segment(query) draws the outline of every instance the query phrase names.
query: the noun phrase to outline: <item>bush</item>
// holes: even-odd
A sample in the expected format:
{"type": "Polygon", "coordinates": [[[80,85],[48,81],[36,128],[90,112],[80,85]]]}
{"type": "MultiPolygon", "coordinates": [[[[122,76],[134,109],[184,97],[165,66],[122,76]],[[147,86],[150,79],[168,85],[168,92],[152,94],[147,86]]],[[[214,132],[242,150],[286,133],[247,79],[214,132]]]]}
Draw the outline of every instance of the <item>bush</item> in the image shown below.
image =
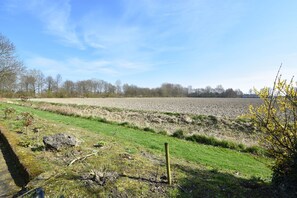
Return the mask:
{"type": "Polygon", "coordinates": [[[257,155],[263,155],[261,156],[267,155],[266,150],[260,147],[254,146],[250,147],[246,147],[242,144],[237,144],[237,143],[225,140],[219,140],[213,137],[209,137],[204,135],[194,135],[186,137],[186,141],[187,140],[199,143],[201,144],[210,145],[218,147],[226,148],[243,152],[246,152],[251,153],[257,155]]]}
{"type": "Polygon", "coordinates": [[[127,122],[122,122],[117,125],[121,126],[129,126],[129,123],[127,122]]]}
{"type": "Polygon", "coordinates": [[[202,135],[193,135],[188,137],[185,139],[192,141],[203,144],[217,146],[218,144],[217,145],[218,140],[217,140],[213,137],[209,137],[202,135]]]}
{"type": "Polygon", "coordinates": [[[245,150],[246,149],[245,145],[241,144],[238,144],[238,146],[241,150],[245,150]]]}
{"type": "Polygon", "coordinates": [[[147,127],[143,128],[144,131],[155,133],[155,130],[151,128],[147,127]]]}
{"type": "Polygon", "coordinates": [[[177,138],[184,139],[185,138],[184,133],[181,129],[177,130],[172,134],[172,136],[177,138]]]}
{"type": "Polygon", "coordinates": [[[262,106],[256,107],[250,107],[250,115],[254,122],[256,127],[264,133],[262,142],[267,148],[269,154],[275,158],[275,163],[273,167],[274,174],[272,180],[274,184],[279,188],[279,192],[296,196],[297,194],[297,190],[296,186],[297,176],[296,172],[297,162],[296,158],[297,156],[297,88],[296,90],[297,82],[293,83],[293,79],[289,82],[282,80],[278,72],[272,89],[266,88],[255,92],[259,95],[263,102],[262,106]]]}
{"type": "Polygon", "coordinates": [[[257,146],[250,146],[252,147],[247,147],[247,148],[243,150],[246,152],[247,152],[257,155],[268,156],[268,155],[265,149],[262,148],[257,146]]]}
{"type": "Polygon", "coordinates": [[[297,154],[295,153],[291,158],[287,158],[283,163],[274,168],[273,179],[274,184],[277,186],[281,197],[297,197],[297,154]]]}
{"type": "Polygon", "coordinates": [[[236,150],[240,150],[239,146],[236,144],[236,143],[224,140],[220,141],[222,142],[218,142],[219,144],[217,145],[225,148],[227,148],[236,150]]]}
{"type": "Polygon", "coordinates": [[[5,108],[4,110],[5,118],[9,118],[10,116],[16,112],[16,110],[14,108],[10,107],[9,108],[5,108]]]}

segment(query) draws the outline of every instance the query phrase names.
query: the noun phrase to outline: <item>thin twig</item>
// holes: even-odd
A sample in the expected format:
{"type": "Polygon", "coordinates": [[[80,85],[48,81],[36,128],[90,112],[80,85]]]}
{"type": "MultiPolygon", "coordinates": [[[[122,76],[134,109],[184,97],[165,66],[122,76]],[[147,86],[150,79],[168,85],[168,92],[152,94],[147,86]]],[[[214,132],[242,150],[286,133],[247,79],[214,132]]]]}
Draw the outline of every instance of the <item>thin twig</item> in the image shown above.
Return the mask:
{"type": "Polygon", "coordinates": [[[82,161],[89,157],[97,154],[99,152],[96,152],[89,154],[85,156],[80,157],[73,160],[67,165],[70,166],[77,161],[81,161],[80,160],[82,161]]]}
{"type": "Polygon", "coordinates": [[[268,98],[270,97],[270,99],[268,105],[268,115],[266,124],[268,124],[268,121],[270,117],[271,110],[272,104],[274,101],[274,93],[276,89],[276,85],[277,81],[279,78],[280,71],[282,66],[282,62],[279,68],[276,76],[274,81],[273,88],[271,94],[271,96],[269,96],[270,93],[268,93],[268,98]]]}

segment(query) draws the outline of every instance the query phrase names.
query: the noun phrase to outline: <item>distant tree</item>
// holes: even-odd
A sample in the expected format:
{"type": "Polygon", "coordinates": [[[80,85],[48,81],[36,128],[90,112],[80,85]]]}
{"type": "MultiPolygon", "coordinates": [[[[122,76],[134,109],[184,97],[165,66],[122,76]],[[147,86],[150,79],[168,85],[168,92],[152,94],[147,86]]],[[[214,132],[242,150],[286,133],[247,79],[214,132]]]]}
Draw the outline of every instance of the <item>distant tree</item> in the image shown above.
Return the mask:
{"type": "Polygon", "coordinates": [[[227,88],[229,89],[226,89],[225,94],[224,92],[225,97],[230,98],[236,98],[237,97],[237,93],[231,88],[227,88]]]}
{"type": "Polygon", "coordinates": [[[28,95],[33,96],[35,96],[36,91],[37,79],[37,71],[35,70],[29,70],[25,72],[21,75],[20,82],[20,89],[28,95]]]}
{"type": "Polygon", "coordinates": [[[56,92],[59,92],[59,89],[62,82],[62,76],[59,74],[57,74],[55,78],[55,82],[54,82],[56,90],[56,92]]]}
{"type": "Polygon", "coordinates": [[[128,97],[133,97],[137,96],[138,92],[138,87],[135,85],[124,84],[123,87],[123,91],[125,96],[128,97]]]}
{"type": "Polygon", "coordinates": [[[215,89],[215,92],[220,95],[221,94],[225,91],[222,85],[218,85],[215,89]]]}
{"type": "Polygon", "coordinates": [[[96,80],[95,82],[96,90],[97,95],[98,94],[102,94],[104,91],[104,83],[106,83],[102,80],[96,80]]]}
{"type": "Polygon", "coordinates": [[[115,94],[116,90],[116,86],[112,85],[114,84],[108,83],[104,86],[107,86],[105,88],[106,92],[109,96],[113,96],[111,95],[115,94]]]}
{"type": "Polygon", "coordinates": [[[188,89],[181,86],[182,85],[177,84],[167,83],[163,83],[160,88],[162,98],[163,97],[179,97],[186,96],[188,93],[188,89]]]}
{"type": "Polygon", "coordinates": [[[240,89],[236,89],[235,91],[236,95],[236,97],[242,97],[243,93],[240,89]]]}
{"type": "Polygon", "coordinates": [[[210,86],[206,86],[205,89],[205,93],[207,97],[210,97],[213,92],[213,88],[210,86]]]}
{"type": "Polygon", "coordinates": [[[43,73],[39,70],[37,70],[36,73],[36,82],[37,90],[38,94],[40,94],[41,96],[43,89],[43,88],[45,84],[45,78],[43,73]]]}
{"type": "Polygon", "coordinates": [[[55,82],[52,76],[48,76],[47,78],[46,76],[45,83],[46,87],[46,91],[48,96],[52,96],[52,94],[54,87],[55,82]]]}
{"type": "Polygon", "coordinates": [[[118,95],[122,93],[122,84],[120,80],[118,80],[115,82],[116,90],[116,94],[118,94],[118,95]]]}
{"type": "Polygon", "coordinates": [[[73,81],[67,80],[63,83],[63,86],[62,87],[65,93],[65,96],[68,97],[74,97],[75,95],[75,83],[73,81]]]}
{"type": "Polygon", "coordinates": [[[0,35],[0,87],[2,91],[12,91],[12,90],[16,84],[16,81],[18,76],[24,69],[23,63],[20,61],[16,54],[16,50],[14,44],[7,38],[1,34],[0,35]]]}
{"type": "Polygon", "coordinates": [[[249,89],[249,94],[254,94],[254,90],[253,89],[249,89]]]}
{"type": "Polygon", "coordinates": [[[83,80],[81,81],[76,82],[76,89],[80,97],[88,97],[89,87],[87,85],[86,81],[83,80]]]}

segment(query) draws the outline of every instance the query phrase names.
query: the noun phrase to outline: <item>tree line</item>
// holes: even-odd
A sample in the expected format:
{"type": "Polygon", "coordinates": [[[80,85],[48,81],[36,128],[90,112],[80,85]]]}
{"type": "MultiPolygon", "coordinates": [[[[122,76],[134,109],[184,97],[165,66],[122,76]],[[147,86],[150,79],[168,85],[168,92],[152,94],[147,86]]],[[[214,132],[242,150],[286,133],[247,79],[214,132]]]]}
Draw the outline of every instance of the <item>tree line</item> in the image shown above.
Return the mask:
{"type": "Polygon", "coordinates": [[[63,81],[62,75],[58,74],[55,76],[45,76],[40,70],[32,69],[26,69],[22,62],[17,56],[14,44],[7,38],[0,33],[0,97],[19,97],[23,96],[28,97],[242,97],[243,93],[239,90],[234,90],[231,88],[225,90],[220,84],[215,88],[208,86],[205,88],[193,89],[190,87],[183,87],[182,85],[169,83],[163,83],[160,87],[154,88],[144,88],[129,84],[122,84],[120,80],[117,80],[114,84],[98,79],[92,79],[76,81],[68,80],[63,81]]]}

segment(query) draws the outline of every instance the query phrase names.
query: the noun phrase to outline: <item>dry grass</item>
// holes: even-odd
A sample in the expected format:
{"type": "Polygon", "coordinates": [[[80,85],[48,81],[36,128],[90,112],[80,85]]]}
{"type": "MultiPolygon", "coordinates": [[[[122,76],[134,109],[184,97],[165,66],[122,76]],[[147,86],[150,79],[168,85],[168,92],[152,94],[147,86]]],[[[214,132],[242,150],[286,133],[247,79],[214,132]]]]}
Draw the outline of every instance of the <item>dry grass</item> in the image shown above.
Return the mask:
{"type": "Polygon", "coordinates": [[[10,130],[6,130],[2,126],[1,130],[9,140],[20,159],[28,171],[32,180],[28,185],[29,188],[43,187],[48,197],[55,197],[61,195],[68,197],[102,197],[118,195],[121,196],[130,196],[137,197],[142,195],[146,196],[150,195],[163,197],[168,194],[170,189],[162,183],[154,183],[155,180],[161,182],[160,177],[165,174],[164,162],[158,156],[154,157],[158,160],[156,165],[148,156],[153,156],[141,148],[136,148],[124,142],[120,142],[113,138],[98,134],[74,127],[36,118],[33,125],[28,127],[28,136],[22,127],[13,119],[13,121],[1,120],[2,124],[5,123],[10,130]],[[74,135],[81,142],[78,147],[66,149],[60,152],[56,152],[44,151],[42,140],[33,131],[34,127],[38,127],[42,136],[55,134],[63,132],[74,135]],[[103,172],[116,172],[122,176],[112,183],[108,183],[104,186],[87,184],[81,177],[85,174],[91,173],[94,169],[103,172]],[[75,159],[83,157],[91,153],[97,153],[88,158],[74,162],[70,167],[69,164],[75,159]],[[99,142],[105,142],[105,146],[98,148],[93,146],[99,142]],[[162,193],[150,191],[157,186],[162,189],[162,193]],[[149,181],[139,181],[143,178],[149,181]],[[134,178],[136,179],[129,179],[129,177],[134,178]],[[159,170],[157,174],[157,166],[159,170]]]}
{"type": "Polygon", "coordinates": [[[39,102],[34,102],[32,103],[22,103],[22,105],[29,106],[39,109],[58,113],[64,115],[80,116],[81,117],[101,119],[103,121],[108,121],[120,123],[126,123],[144,129],[151,129],[157,132],[164,131],[168,134],[172,134],[178,130],[183,130],[186,136],[197,134],[215,137],[222,140],[226,140],[235,142],[249,146],[258,145],[258,133],[255,132],[251,122],[246,122],[242,119],[226,118],[209,115],[210,116],[176,113],[144,111],[131,110],[115,108],[73,104],[73,105],[58,104],[39,102]]]}
{"type": "MultiPolygon", "coordinates": [[[[207,166],[180,158],[176,157],[172,159],[172,164],[173,180],[174,186],[170,187],[162,182],[166,171],[163,157],[157,152],[153,153],[152,150],[148,149],[141,144],[136,144],[131,140],[132,136],[128,140],[119,138],[119,135],[108,135],[103,131],[103,124],[93,121],[94,125],[102,127],[95,127],[91,131],[74,125],[74,123],[66,120],[66,117],[48,113],[47,114],[53,117],[57,116],[65,119],[65,122],[55,121],[51,121],[51,119],[41,119],[41,116],[35,111],[35,116],[34,123],[28,127],[29,134],[24,133],[24,129],[15,115],[12,119],[4,119],[3,114],[1,123],[5,123],[10,130],[9,133],[18,141],[14,143],[27,156],[33,156],[33,158],[44,172],[29,183],[29,187],[33,188],[38,187],[44,187],[47,197],[58,197],[62,195],[67,197],[161,197],[194,196],[198,194],[203,197],[208,196],[212,197],[216,196],[223,197],[242,197],[243,195],[261,197],[262,193],[265,193],[265,184],[260,180],[254,181],[232,170],[224,169],[220,170],[214,169],[211,165],[207,166]],[[81,142],[78,147],[71,148],[58,152],[43,151],[41,139],[32,132],[35,127],[39,128],[42,136],[47,135],[64,132],[71,134],[78,138],[81,142]],[[97,184],[91,185],[81,178],[85,174],[92,173],[93,171],[110,172],[117,172],[120,176],[116,181],[110,182],[103,186],[97,184]],[[69,165],[73,160],[95,152],[98,154],[69,165]],[[249,187],[250,182],[258,188],[254,190],[249,187]],[[99,143],[105,146],[98,148],[93,146],[99,143]]],[[[209,147],[208,151],[214,150],[213,155],[217,155],[220,152],[226,152],[225,159],[227,154],[242,155],[240,159],[244,159],[254,160],[253,157],[232,151],[209,147]]],[[[157,135],[139,131],[137,132],[133,130],[133,133],[146,137],[157,135]]],[[[174,139],[170,139],[177,144],[192,144],[192,143],[174,139]]],[[[29,110],[29,108],[16,108],[19,115],[24,110],[29,110]]],[[[87,119],[76,118],[75,120],[83,123],[87,122],[87,119]]],[[[194,149],[192,153],[198,153],[194,149]]],[[[183,155],[189,154],[183,151],[183,155]]],[[[144,141],[145,138],[138,138],[144,141]]],[[[71,116],[69,120],[74,120],[71,116]]],[[[116,127],[111,124],[111,128],[116,127]]],[[[218,160],[218,164],[223,160],[218,160]]]]}

